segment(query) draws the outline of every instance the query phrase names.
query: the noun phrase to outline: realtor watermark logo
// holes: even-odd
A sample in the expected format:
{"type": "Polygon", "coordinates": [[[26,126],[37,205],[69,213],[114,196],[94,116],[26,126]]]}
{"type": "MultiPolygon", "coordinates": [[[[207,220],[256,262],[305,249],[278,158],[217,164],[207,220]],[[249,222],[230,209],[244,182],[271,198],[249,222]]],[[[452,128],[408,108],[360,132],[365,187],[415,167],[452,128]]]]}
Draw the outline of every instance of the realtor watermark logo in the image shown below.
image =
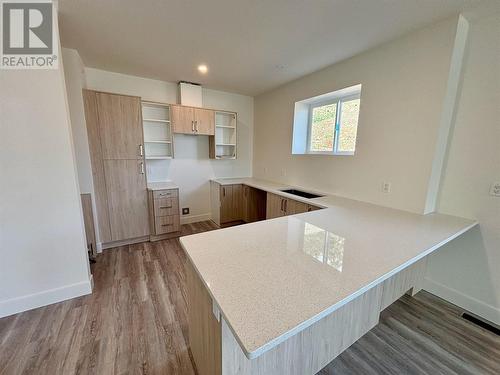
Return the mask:
{"type": "Polygon", "coordinates": [[[54,13],[52,1],[42,0],[32,0],[29,2],[10,0],[1,0],[1,13],[0,18],[2,22],[1,33],[1,43],[0,68],[5,69],[58,69],[58,45],[55,35],[54,24],[54,13]]]}

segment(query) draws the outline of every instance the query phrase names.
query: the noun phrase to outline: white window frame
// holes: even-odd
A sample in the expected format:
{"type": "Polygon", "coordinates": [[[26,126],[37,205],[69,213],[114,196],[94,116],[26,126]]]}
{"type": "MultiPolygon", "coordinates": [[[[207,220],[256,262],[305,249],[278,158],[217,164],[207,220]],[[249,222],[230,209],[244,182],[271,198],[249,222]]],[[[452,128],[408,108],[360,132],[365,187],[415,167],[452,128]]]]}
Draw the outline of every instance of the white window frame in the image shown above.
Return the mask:
{"type": "MultiPolygon", "coordinates": [[[[307,154],[330,155],[354,155],[355,151],[351,152],[350,151],[346,152],[338,151],[338,141],[340,130],[341,115],[342,105],[343,102],[358,99],[360,99],[361,95],[358,91],[358,93],[347,95],[330,98],[326,100],[317,101],[309,104],[308,124],[307,133],[307,154]],[[313,109],[319,107],[333,104],[335,103],[337,104],[334,130],[333,139],[333,149],[330,151],[315,151],[311,150],[311,135],[312,125],[313,109]]],[[[359,116],[358,119],[359,122],[359,116]]]]}

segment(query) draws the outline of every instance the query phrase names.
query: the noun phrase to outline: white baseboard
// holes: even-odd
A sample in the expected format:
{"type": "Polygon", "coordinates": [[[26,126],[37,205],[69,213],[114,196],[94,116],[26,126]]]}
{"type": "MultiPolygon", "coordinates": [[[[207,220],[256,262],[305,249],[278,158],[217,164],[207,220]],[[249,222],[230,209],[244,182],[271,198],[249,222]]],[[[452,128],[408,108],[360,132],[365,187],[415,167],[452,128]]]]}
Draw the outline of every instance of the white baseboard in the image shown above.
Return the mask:
{"type": "Polygon", "coordinates": [[[500,308],[488,304],[473,297],[464,294],[456,290],[427,278],[424,278],[424,285],[423,289],[435,295],[460,307],[484,319],[497,325],[500,325],[500,308]]]}
{"type": "Polygon", "coordinates": [[[48,305],[92,293],[92,280],[90,279],[81,282],[32,294],[1,301],[0,302],[0,318],[21,312],[48,305]]]}
{"type": "Polygon", "coordinates": [[[209,220],[211,219],[211,214],[209,213],[205,213],[207,214],[191,215],[181,216],[180,220],[180,224],[187,224],[199,222],[209,220]]]}

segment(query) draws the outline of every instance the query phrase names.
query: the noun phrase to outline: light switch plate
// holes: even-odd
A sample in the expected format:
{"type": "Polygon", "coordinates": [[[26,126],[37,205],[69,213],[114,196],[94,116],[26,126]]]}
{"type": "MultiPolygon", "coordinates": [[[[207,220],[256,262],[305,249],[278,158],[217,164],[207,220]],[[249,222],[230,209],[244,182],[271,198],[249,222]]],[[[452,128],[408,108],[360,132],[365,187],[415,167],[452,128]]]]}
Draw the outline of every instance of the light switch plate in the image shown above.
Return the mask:
{"type": "Polygon", "coordinates": [[[490,195],[493,196],[500,197],[500,182],[493,182],[490,189],[490,195]]]}

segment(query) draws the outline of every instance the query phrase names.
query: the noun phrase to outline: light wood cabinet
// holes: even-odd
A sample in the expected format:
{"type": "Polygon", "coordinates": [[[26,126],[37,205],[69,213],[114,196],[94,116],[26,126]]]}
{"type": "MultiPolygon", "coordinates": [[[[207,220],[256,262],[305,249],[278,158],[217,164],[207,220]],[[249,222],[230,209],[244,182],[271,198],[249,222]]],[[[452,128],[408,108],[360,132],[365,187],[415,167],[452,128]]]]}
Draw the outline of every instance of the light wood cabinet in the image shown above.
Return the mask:
{"type": "Polygon", "coordinates": [[[99,232],[103,248],[114,246],[118,242],[141,238],[149,235],[148,207],[144,159],[143,132],[141,113],[141,101],[139,97],[127,96],[88,90],[83,90],[84,104],[91,159],[99,232]]]}
{"type": "Polygon", "coordinates": [[[216,224],[221,225],[241,221],[248,223],[268,219],[307,212],[319,208],[309,204],[284,197],[242,184],[238,184],[222,185],[215,181],[211,181],[211,199],[212,219],[216,224]]]}
{"type": "Polygon", "coordinates": [[[194,108],[194,112],[195,130],[198,135],[209,135],[213,136],[215,133],[215,111],[211,110],[199,108],[194,108]]]}
{"type": "Polygon", "coordinates": [[[153,241],[159,240],[170,237],[180,231],[180,223],[179,204],[178,189],[165,189],[161,190],[150,190],[148,195],[149,199],[150,212],[149,217],[150,218],[151,234],[150,240],[153,241]]]}
{"type": "Polygon", "coordinates": [[[141,98],[96,92],[97,106],[98,122],[103,159],[142,159],[144,154],[143,147],[143,132],[141,118],[141,98]]]}
{"type": "Polygon", "coordinates": [[[287,215],[304,213],[308,211],[308,204],[302,202],[289,199],[286,200],[288,200],[287,209],[287,215]]]}
{"type": "Polygon", "coordinates": [[[307,207],[307,212],[309,212],[322,209],[321,207],[316,206],[308,204],[307,207]]]}
{"type": "Polygon", "coordinates": [[[233,209],[233,185],[225,185],[220,187],[220,224],[227,223],[233,221],[234,216],[233,209]]]}
{"type": "Polygon", "coordinates": [[[266,216],[267,219],[290,215],[298,214],[315,210],[320,209],[319,207],[315,206],[289,198],[285,198],[275,194],[267,193],[266,216]]]}
{"type": "Polygon", "coordinates": [[[193,134],[195,133],[194,122],[194,110],[192,107],[188,107],[177,105],[171,105],[171,122],[172,128],[174,133],[193,134]]]}
{"type": "Polygon", "coordinates": [[[149,235],[148,214],[148,208],[146,190],[146,181],[143,161],[137,160],[104,160],[104,170],[105,170],[111,232],[112,240],[114,241],[145,236],[149,235]]]}
{"type": "Polygon", "coordinates": [[[171,122],[174,133],[205,135],[215,135],[215,113],[213,110],[176,105],[171,105],[171,122]]]}
{"type": "Polygon", "coordinates": [[[272,193],[267,193],[266,212],[266,219],[271,219],[283,216],[285,216],[285,211],[284,207],[287,199],[272,193]]]}

